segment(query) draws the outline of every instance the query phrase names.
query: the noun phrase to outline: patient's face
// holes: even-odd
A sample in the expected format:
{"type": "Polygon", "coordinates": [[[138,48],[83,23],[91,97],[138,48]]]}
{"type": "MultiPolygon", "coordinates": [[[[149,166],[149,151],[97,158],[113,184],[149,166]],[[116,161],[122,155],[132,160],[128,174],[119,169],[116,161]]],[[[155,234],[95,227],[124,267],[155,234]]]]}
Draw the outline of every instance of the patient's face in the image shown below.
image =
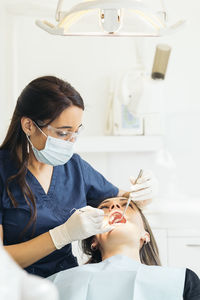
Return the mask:
{"type": "Polygon", "coordinates": [[[131,201],[123,219],[121,219],[122,214],[127,203],[127,198],[118,197],[116,198],[112,198],[104,200],[98,207],[98,208],[103,210],[105,214],[104,220],[105,224],[107,223],[111,224],[115,224],[116,228],[107,233],[101,234],[96,235],[96,238],[100,245],[104,246],[108,246],[109,243],[113,245],[113,246],[120,243],[125,243],[132,242],[137,243],[139,246],[141,242],[141,237],[144,236],[145,231],[142,219],[140,214],[135,204],[131,201]]]}

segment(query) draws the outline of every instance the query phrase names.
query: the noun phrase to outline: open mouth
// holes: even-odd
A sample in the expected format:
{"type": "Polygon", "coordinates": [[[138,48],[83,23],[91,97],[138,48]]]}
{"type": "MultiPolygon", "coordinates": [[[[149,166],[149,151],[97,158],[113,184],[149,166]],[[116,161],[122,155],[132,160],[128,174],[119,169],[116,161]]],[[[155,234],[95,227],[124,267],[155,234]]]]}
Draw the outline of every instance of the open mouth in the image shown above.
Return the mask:
{"type": "Polygon", "coordinates": [[[123,217],[122,219],[122,213],[118,211],[116,211],[112,213],[109,218],[109,224],[111,225],[115,223],[126,223],[126,219],[123,217]]]}

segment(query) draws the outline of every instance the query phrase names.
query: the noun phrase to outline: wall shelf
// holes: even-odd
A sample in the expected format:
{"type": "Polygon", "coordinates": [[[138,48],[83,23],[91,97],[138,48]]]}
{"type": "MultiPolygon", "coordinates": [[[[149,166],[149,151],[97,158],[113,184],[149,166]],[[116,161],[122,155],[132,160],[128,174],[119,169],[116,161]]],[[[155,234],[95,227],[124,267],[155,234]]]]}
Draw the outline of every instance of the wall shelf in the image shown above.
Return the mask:
{"type": "Polygon", "coordinates": [[[86,136],[84,137],[79,137],[76,143],[76,152],[81,153],[96,153],[105,152],[109,153],[114,152],[146,152],[157,151],[162,148],[163,144],[163,136],[86,136]]]}

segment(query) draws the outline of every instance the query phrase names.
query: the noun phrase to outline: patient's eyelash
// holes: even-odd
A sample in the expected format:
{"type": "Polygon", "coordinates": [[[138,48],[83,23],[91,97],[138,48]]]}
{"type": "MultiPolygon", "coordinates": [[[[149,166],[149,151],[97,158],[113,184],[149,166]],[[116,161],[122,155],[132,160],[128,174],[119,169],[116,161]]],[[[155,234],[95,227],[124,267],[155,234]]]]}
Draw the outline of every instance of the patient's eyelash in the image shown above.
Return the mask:
{"type": "Polygon", "coordinates": [[[109,208],[107,207],[109,206],[104,205],[100,206],[99,209],[109,208]]]}
{"type": "MultiPolygon", "coordinates": [[[[103,205],[98,208],[100,209],[109,209],[109,206],[105,205],[103,205]]],[[[127,203],[127,201],[123,203],[122,202],[121,206],[125,206],[127,203]]],[[[133,203],[129,203],[129,206],[133,209],[134,209],[133,205],[131,204],[133,203]]]]}
{"type": "MultiPolygon", "coordinates": [[[[130,202],[129,205],[132,209],[134,209],[132,204],[130,202]]],[[[122,206],[126,206],[127,202],[126,202],[122,204],[122,206]]]]}

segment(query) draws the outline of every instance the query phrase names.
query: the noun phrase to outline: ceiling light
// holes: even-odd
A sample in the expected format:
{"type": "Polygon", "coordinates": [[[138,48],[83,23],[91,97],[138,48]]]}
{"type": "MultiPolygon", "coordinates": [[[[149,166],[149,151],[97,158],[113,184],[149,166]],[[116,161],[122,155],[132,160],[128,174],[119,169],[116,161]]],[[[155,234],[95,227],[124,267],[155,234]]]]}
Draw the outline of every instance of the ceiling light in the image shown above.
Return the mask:
{"type": "Polygon", "coordinates": [[[147,37],[158,37],[169,33],[180,27],[185,21],[181,20],[171,25],[167,24],[166,19],[166,12],[154,12],[140,1],[128,0],[92,0],[84,1],[74,6],[68,11],[62,11],[62,5],[64,0],[59,0],[58,3],[56,13],[56,18],[57,24],[54,25],[48,21],[37,20],[36,23],[39,27],[53,35],[70,36],[89,36],[130,37],[136,37],[140,36],[147,37]]]}

